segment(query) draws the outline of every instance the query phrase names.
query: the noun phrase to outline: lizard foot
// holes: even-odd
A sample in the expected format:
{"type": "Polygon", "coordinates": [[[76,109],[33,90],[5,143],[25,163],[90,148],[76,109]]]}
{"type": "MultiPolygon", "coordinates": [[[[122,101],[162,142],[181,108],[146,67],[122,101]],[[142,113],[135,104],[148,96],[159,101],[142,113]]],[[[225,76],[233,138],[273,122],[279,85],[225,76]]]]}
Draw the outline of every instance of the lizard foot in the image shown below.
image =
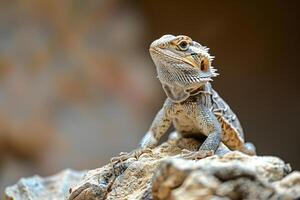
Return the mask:
{"type": "Polygon", "coordinates": [[[151,153],[152,151],[152,149],[148,148],[144,148],[146,149],[137,149],[129,153],[127,152],[121,152],[119,155],[119,156],[111,158],[111,163],[116,164],[120,162],[123,162],[129,159],[129,158],[133,158],[138,159],[142,154],[147,153],[151,153]]]}
{"type": "Polygon", "coordinates": [[[212,150],[204,150],[192,151],[185,149],[183,149],[182,152],[182,158],[194,160],[197,160],[211,156],[214,154],[212,150]]]}

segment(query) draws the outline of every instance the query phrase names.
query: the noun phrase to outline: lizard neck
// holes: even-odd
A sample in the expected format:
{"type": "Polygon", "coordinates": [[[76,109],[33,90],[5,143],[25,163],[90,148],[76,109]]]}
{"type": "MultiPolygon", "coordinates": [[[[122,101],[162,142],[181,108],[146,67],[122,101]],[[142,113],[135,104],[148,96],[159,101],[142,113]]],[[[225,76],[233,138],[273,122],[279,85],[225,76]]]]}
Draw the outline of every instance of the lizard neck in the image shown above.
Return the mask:
{"type": "Polygon", "coordinates": [[[190,96],[184,101],[179,103],[183,104],[187,102],[192,102],[199,101],[200,98],[203,104],[209,108],[211,108],[212,104],[212,88],[210,83],[208,82],[196,88],[190,91],[189,90],[190,96]]]}
{"type": "Polygon", "coordinates": [[[186,91],[190,93],[190,96],[194,96],[200,93],[203,94],[207,94],[205,95],[210,94],[208,95],[212,94],[212,90],[211,92],[212,89],[211,84],[208,82],[196,88],[191,89],[188,91],[186,91]]]}

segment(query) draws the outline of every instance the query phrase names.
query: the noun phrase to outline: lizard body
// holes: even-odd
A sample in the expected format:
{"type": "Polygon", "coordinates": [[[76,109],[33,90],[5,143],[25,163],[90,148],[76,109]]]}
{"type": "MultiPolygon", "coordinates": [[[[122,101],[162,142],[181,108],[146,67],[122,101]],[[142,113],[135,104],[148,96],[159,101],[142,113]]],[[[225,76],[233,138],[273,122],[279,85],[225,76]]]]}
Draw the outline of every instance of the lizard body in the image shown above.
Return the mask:
{"type": "Polygon", "coordinates": [[[173,122],[176,131],[183,137],[197,137],[201,135],[208,136],[198,151],[210,151],[215,153],[222,141],[230,150],[237,150],[251,155],[255,155],[255,147],[250,143],[245,143],[243,131],[239,121],[236,116],[224,100],[213,90],[210,82],[212,78],[218,75],[215,70],[211,65],[213,57],[209,55],[207,48],[194,41],[189,36],[182,36],[165,35],[151,43],[149,51],[157,69],[159,79],[168,98],[166,100],[162,108],[156,116],[149,130],[142,140],[140,145],[142,149],[151,148],[157,146],[160,139],[166,132],[173,122]]]}

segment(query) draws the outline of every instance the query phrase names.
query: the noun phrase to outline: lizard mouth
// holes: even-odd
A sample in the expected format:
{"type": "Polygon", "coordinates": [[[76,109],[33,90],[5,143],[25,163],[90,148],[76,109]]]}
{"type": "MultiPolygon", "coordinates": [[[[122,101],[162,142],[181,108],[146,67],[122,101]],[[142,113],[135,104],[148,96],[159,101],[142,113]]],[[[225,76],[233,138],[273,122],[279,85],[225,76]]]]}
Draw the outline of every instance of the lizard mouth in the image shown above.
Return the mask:
{"type": "Polygon", "coordinates": [[[200,58],[198,54],[193,53],[185,57],[181,57],[174,55],[169,54],[161,51],[160,49],[156,48],[151,48],[149,49],[150,53],[157,54],[161,56],[163,56],[171,60],[182,62],[183,62],[189,65],[194,68],[199,69],[204,72],[208,71],[209,69],[209,59],[205,57],[204,58],[200,58]]]}
{"type": "Polygon", "coordinates": [[[185,62],[185,63],[190,65],[196,68],[199,68],[200,64],[200,62],[198,58],[194,56],[190,55],[181,59],[183,60],[181,61],[185,62]]]}
{"type": "MultiPolygon", "coordinates": [[[[180,63],[184,63],[186,64],[195,70],[195,74],[191,74],[188,69],[188,71],[184,72],[184,75],[181,75],[180,79],[189,83],[203,83],[207,82],[212,81],[212,77],[214,76],[214,73],[210,70],[208,58],[204,57],[200,58],[199,55],[195,54],[191,54],[185,57],[181,57],[174,54],[167,53],[158,48],[153,47],[149,49],[151,55],[153,59],[161,62],[166,60],[173,61],[180,63]]],[[[183,71],[185,71],[184,68],[183,71]]]]}
{"type": "Polygon", "coordinates": [[[198,56],[200,55],[193,53],[195,54],[191,54],[183,58],[182,60],[186,63],[196,68],[201,70],[203,72],[208,72],[210,67],[209,60],[209,59],[203,56],[198,56]]]}

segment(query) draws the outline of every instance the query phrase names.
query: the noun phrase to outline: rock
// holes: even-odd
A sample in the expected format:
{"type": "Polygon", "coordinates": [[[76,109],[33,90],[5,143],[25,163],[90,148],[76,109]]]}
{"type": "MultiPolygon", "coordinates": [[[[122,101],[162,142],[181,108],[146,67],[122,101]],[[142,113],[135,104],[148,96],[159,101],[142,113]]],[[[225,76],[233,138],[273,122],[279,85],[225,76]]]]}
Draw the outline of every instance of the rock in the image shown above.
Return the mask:
{"type": "Polygon", "coordinates": [[[30,178],[23,178],[15,185],[6,188],[5,193],[5,198],[8,200],[38,200],[36,199],[43,200],[60,200],[64,199],[69,193],[69,189],[81,179],[86,172],[78,172],[73,170],[67,169],[51,177],[43,178],[37,175],[30,178]]]}
{"type": "Polygon", "coordinates": [[[115,164],[110,164],[97,169],[88,171],[83,177],[77,176],[66,178],[58,178],[67,176],[63,173],[59,174],[53,177],[43,179],[36,177],[22,180],[16,185],[6,189],[6,198],[16,200],[21,199],[26,200],[47,199],[90,200],[102,200],[106,199],[113,200],[117,199],[140,200],[175,200],[230,199],[295,199],[300,198],[300,172],[291,172],[290,166],[277,157],[267,156],[249,156],[239,152],[230,152],[222,156],[218,155],[211,156],[197,161],[183,159],[182,149],[196,150],[200,144],[196,141],[192,139],[182,139],[178,140],[169,140],[148,153],[142,154],[139,159],[131,158],[123,162],[115,164]],[[24,184],[24,180],[34,180],[35,184],[24,184]],[[71,184],[70,195],[66,192],[71,184]]]}

